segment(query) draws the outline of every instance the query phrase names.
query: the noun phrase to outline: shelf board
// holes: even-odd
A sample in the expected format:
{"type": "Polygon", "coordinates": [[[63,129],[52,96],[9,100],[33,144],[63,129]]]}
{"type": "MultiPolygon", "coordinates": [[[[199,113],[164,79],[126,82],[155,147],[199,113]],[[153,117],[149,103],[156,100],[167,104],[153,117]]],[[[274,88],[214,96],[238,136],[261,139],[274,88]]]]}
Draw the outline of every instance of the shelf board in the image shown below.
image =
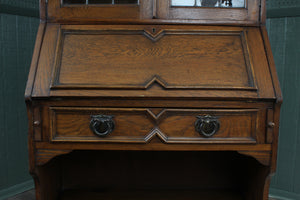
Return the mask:
{"type": "Polygon", "coordinates": [[[126,200],[170,200],[197,200],[201,199],[208,200],[220,200],[218,199],[227,200],[240,200],[244,199],[241,194],[235,191],[227,190],[142,190],[120,191],[93,191],[73,190],[69,190],[64,192],[61,196],[60,200],[82,200],[86,199],[93,200],[121,200],[119,199],[126,200]]]}

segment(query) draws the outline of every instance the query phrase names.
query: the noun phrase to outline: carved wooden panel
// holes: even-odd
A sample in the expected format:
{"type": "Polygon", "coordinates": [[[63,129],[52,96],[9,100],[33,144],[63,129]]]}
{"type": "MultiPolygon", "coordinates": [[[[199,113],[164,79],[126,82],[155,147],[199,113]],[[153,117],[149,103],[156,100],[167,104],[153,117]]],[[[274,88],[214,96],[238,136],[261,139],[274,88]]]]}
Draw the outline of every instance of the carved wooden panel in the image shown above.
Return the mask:
{"type": "Polygon", "coordinates": [[[152,130],[154,126],[154,122],[152,118],[146,109],[131,109],[95,108],[51,108],[51,141],[88,141],[117,142],[145,142],[145,139],[152,130]],[[93,115],[97,115],[100,114],[110,115],[114,116],[115,125],[114,132],[105,137],[96,136],[90,128],[91,116],[93,115]]]}
{"type": "Polygon", "coordinates": [[[161,109],[161,112],[157,109],[152,110],[144,108],[89,108],[67,107],[52,107],[50,120],[51,122],[51,141],[58,142],[111,142],[144,143],[151,142],[154,138],[158,139],[163,143],[249,143],[256,143],[259,137],[256,137],[258,127],[256,123],[258,115],[257,114],[258,110],[254,109],[235,109],[231,110],[213,109],[161,109]],[[100,137],[95,134],[90,127],[91,115],[109,115],[113,117],[115,127],[111,133],[104,137],[100,137]],[[219,130],[212,137],[206,137],[195,130],[195,123],[197,120],[197,116],[204,116],[211,115],[217,117],[220,124],[219,130]]]}
{"type": "Polygon", "coordinates": [[[122,29],[76,30],[76,28],[71,30],[61,28],[56,60],[55,75],[52,82],[51,90],[70,89],[115,89],[138,90],[149,90],[155,83],[164,89],[221,90],[233,90],[256,91],[257,89],[253,76],[244,30],[235,31],[188,30],[164,29],[155,28],[151,29],[140,28],[138,29],[122,29]]]}
{"type": "Polygon", "coordinates": [[[166,141],[171,143],[182,142],[186,142],[195,143],[208,141],[216,143],[256,143],[256,130],[257,110],[253,109],[245,110],[228,110],[206,109],[199,110],[195,109],[188,110],[182,109],[167,109],[162,113],[161,113],[159,118],[160,122],[159,128],[162,133],[167,136],[166,141]],[[212,136],[207,138],[195,131],[195,122],[197,116],[207,116],[207,115],[216,117],[220,124],[219,130],[212,136]]]}

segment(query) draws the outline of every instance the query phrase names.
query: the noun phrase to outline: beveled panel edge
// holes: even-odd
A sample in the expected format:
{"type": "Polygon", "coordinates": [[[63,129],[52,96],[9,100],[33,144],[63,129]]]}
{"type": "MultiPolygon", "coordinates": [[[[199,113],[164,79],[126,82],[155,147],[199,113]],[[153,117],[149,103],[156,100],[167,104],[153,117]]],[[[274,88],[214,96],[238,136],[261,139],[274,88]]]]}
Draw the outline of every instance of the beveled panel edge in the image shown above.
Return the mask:
{"type": "Polygon", "coordinates": [[[59,31],[59,36],[57,41],[55,59],[55,63],[51,82],[50,86],[50,90],[146,90],[150,89],[155,84],[166,90],[231,90],[257,92],[258,90],[257,85],[254,78],[254,73],[250,57],[249,49],[247,41],[245,35],[246,30],[244,29],[237,31],[230,30],[226,31],[222,30],[209,30],[177,29],[159,28],[157,32],[153,33],[145,28],[133,28],[135,29],[127,28],[108,28],[100,30],[87,30],[65,29],[64,30],[60,24],[59,31]],[[150,80],[146,80],[143,85],[111,85],[89,84],[63,84],[59,82],[59,77],[61,65],[62,56],[62,52],[64,41],[65,35],[69,34],[73,34],[96,35],[100,34],[103,35],[107,35],[112,34],[129,35],[143,35],[147,38],[151,40],[152,42],[156,42],[164,36],[167,35],[174,35],[179,34],[185,35],[189,34],[194,35],[219,35],[240,36],[245,63],[245,65],[248,76],[249,87],[223,86],[203,86],[199,85],[191,86],[174,86],[170,85],[160,77],[158,75],[154,75],[150,80]]]}
{"type": "Polygon", "coordinates": [[[228,138],[215,138],[195,137],[169,137],[158,128],[155,128],[145,139],[145,141],[150,143],[155,137],[156,137],[162,141],[162,143],[171,144],[257,144],[257,142],[255,139],[248,137],[250,138],[236,138],[232,137],[228,138]]]}
{"type": "Polygon", "coordinates": [[[77,142],[82,143],[80,142],[97,143],[108,143],[106,142],[113,143],[135,143],[146,144],[147,142],[147,140],[143,137],[114,137],[113,139],[101,138],[94,136],[96,137],[90,137],[84,136],[86,137],[53,137],[51,140],[51,142],[77,142]]]}
{"type": "Polygon", "coordinates": [[[56,52],[57,48],[56,43],[59,37],[59,28],[60,26],[56,24],[46,24],[41,48],[39,52],[39,58],[38,62],[34,79],[33,88],[31,94],[31,98],[42,97],[48,97],[50,94],[50,89],[49,87],[51,83],[51,81],[54,65],[55,67],[54,59],[56,55],[56,52]]]}
{"type": "Polygon", "coordinates": [[[167,109],[163,109],[157,116],[158,116],[157,119],[161,118],[164,115],[168,112],[178,112],[176,113],[185,112],[204,112],[217,113],[221,113],[225,116],[235,114],[237,115],[243,113],[247,114],[246,113],[250,114],[252,113],[257,114],[259,110],[260,109],[254,108],[250,108],[242,109],[244,108],[231,109],[213,108],[202,108],[196,109],[190,108],[192,109],[186,108],[188,109],[181,109],[165,108],[167,109]]]}
{"type": "Polygon", "coordinates": [[[276,98],[276,103],[281,105],[283,101],[283,98],[281,89],[276,68],[274,59],[267,31],[266,26],[262,26],[260,29],[260,30],[264,44],[265,52],[267,57],[268,65],[269,63],[269,68],[271,75],[274,91],[276,98]]]}
{"type": "Polygon", "coordinates": [[[241,43],[243,47],[242,48],[244,52],[244,57],[246,68],[248,75],[249,85],[256,89],[257,91],[257,83],[256,78],[254,74],[253,64],[250,58],[252,57],[250,52],[248,42],[246,38],[247,38],[247,30],[243,30],[245,31],[241,32],[241,43]]]}
{"type": "Polygon", "coordinates": [[[117,143],[146,144],[151,143],[154,138],[156,137],[161,140],[162,143],[169,144],[257,144],[256,140],[252,138],[232,138],[234,137],[228,138],[200,138],[178,137],[169,137],[167,136],[158,129],[154,129],[154,130],[150,132],[150,134],[145,137],[115,137],[114,139],[110,139],[91,137],[90,138],[86,137],[55,137],[51,139],[51,142],[63,142],[80,143],[84,142],[85,143],[117,143]]]}
{"type": "Polygon", "coordinates": [[[59,82],[59,77],[61,65],[62,55],[63,52],[62,52],[64,41],[64,33],[63,33],[61,25],[59,25],[58,34],[58,38],[56,43],[56,47],[54,59],[54,64],[51,81],[50,86],[50,92],[54,85],[59,82]]]}
{"type": "Polygon", "coordinates": [[[39,26],[37,34],[35,43],[34,50],[30,67],[28,78],[26,85],[24,97],[25,97],[25,101],[30,101],[31,99],[33,89],[39,61],[40,58],[40,54],[43,42],[45,32],[46,28],[46,24],[42,22],[41,22],[39,26]]]}
{"type": "Polygon", "coordinates": [[[276,95],[274,89],[275,86],[273,81],[272,80],[273,75],[270,71],[270,67],[265,49],[264,42],[262,37],[261,30],[258,28],[253,28],[249,27],[247,32],[245,35],[246,39],[248,42],[249,51],[251,54],[251,60],[257,84],[259,86],[259,90],[258,97],[261,98],[271,98],[275,100],[276,100],[276,95]]]}
{"type": "Polygon", "coordinates": [[[103,111],[107,110],[114,111],[141,112],[146,112],[154,121],[158,120],[168,112],[179,112],[177,113],[184,112],[204,112],[219,113],[223,113],[223,115],[229,115],[243,113],[255,113],[257,114],[260,109],[256,108],[235,108],[231,109],[223,108],[201,108],[197,109],[189,108],[162,108],[160,112],[158,114],[154,114],[151,110],[151,108],[128,108],[120,107],[122,108],[114,107],[80,107],[72,106],[68,107],[62,106],[51,106],[50,105],[49,110],[53,112],[58,111],[66,113],[72,113],[80,111],[103,111]]]}

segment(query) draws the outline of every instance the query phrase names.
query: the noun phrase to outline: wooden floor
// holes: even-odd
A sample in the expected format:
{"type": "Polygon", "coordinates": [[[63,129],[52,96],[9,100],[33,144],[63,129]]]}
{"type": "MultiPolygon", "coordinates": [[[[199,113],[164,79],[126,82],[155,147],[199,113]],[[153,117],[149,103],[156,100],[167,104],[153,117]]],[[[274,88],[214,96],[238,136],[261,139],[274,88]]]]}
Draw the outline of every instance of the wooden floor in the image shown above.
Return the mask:
{"type": "MultiPolygon", "coordinates": [[[[7,199],[8,200],[35,200],[35,194],[34,190],[30,190],[30,191],[25,192],[21,194],[15,196],[7,199]]],[[[275,200],[277,199],[270,198],[270,200],[275,200]]]]}

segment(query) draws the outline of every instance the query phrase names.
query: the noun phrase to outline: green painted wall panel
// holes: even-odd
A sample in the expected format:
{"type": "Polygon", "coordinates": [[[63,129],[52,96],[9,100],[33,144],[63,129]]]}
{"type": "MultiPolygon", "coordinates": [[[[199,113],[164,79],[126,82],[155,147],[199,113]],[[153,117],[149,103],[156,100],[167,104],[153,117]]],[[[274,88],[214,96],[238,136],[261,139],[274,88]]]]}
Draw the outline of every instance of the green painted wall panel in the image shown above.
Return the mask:
{"type": "MultiPolygon", "coordinates": [[[[272,49],[277,51],[273,51],[273,54],[275,61],[277,69],[278,76],[281,84],[281,88],[283,87],[284,73],[284,68],[283,68],[285,60],[285,39],[284,41],[285,35],[285,31],[282,27],[286,26],[285,25],[285,19],[280,18],[276,18],[271,20],[267,20],[267,26],[271,43],[272,43],[272,49]]],[[[279,176],[272,177],[272,181],[273,185],[277,185],[277,177],[279,176]]]]}
{"type": "Polygon", "coordinates": [[[38,12],[39,6],[39,0],[0,0],[0,13],[15,14],[15,15],[24,16],[38,17],[39,15],[39,10],[38,12]]]}
{"type": "Polygon", "coordinates": [[[290,193],[292,197],[300,195],[300,129],[300,71],[299,73],[300,65],[300,42],[299,38],[300,32],[300,17],[286,17],[284,18],[273,18],[268,20],[267,23],[272,49],[279,77],[284,98],[284,102],[282,106],[279,143],[278,165],[277,172],[272,181],[272,185],[273,191],[286,191],[286,194],[290,193]]]}
{"type": "Polygon", "coordinates": [[[39,7],[39,0],[0,0],[0,3],[4,5],[8,5],[16,7],[24,8],[28,9],[26,8],[36,9],[36,11],[39,7]]]}
{"type": "Polygon", "coordinates": [[[287,46],[291,48],[287,52],[290,58],[287,63],[293,69],[295,74],[295,78],[291,84],[291,89],[289,89],[291,93],[290,98],[294,98],[295,104],[290,105],[296,109],[294,114],[296,126],[290,128],[295,136],[295,155],[294,160],[292,164],[294,173],[294,176],[292,180],[292,191],[296,193],[300,194],[300,42],[299,38],[300,34],[300,17],[298,18],[289,18],[287,22],[287,27],[289,27],[287,34],[287,46]],[[292,89],[296,89],[294,90],[298,92],[293,92],[292,89]]]}
{"type": "Polygon", "coordinates": [[[274,18],[288,17],[295,16],[300,16],[300,1],[298,0],[267,0],[267,9],[268,7],[267,17],[274,18]]]}
{"type": "MultiPolygon", "coordinates": [[[[269,10],[272,9],[276,9],[289,8],[293,8],[299,6],[300,6],[300,1],[298,0],[267,0],[267,6],[269,10]]],[[[9,0],[5,0],[7,1],[9,0]]]]}
{"type": "MultiPolygon", "coordinates": [[[[5,132],[0,130],[0,189],[2,186],[2,188],[6,186],[7,179],[6,172],[6,166],[4,162],[6,158],[6,143],[5,136],[6,136],[5,132]]],[[[0,29],[0,56],[1,56],[0,63],[0,97],[3,97],[4,95],[4,91],[5,90],[1,89],[4,81],[5,80],[4,71],[2,69],[4,53],[4,49],[2,48],[4,40],[3,41],[4,35],[4,31],[1,31],[2,29],[0,29]]],[[[1,100],[0,101],[0,129],[4,128],[3,127],[4,122],[2,120],[6,119],[5,118],[4,111],[4,107],[1,100]]],[[[0,13],[0,27],[2,28],[2,24],[3,24],[2,20],[2,16],[0,13]]]]}
{"type": "Polygon", "coordinates": [[[1,55],[0,64],[0,86],[1,90],[0,103],[0,183],[0,190],[7,188],[16,184],[24,182],[32,178],[28,175],[27,131],[27,121],[26,108],[24,102],[24,91],[32,55],[35,38],[39,22],[40,19],[0,13],[0,51],[1,55]]]}

